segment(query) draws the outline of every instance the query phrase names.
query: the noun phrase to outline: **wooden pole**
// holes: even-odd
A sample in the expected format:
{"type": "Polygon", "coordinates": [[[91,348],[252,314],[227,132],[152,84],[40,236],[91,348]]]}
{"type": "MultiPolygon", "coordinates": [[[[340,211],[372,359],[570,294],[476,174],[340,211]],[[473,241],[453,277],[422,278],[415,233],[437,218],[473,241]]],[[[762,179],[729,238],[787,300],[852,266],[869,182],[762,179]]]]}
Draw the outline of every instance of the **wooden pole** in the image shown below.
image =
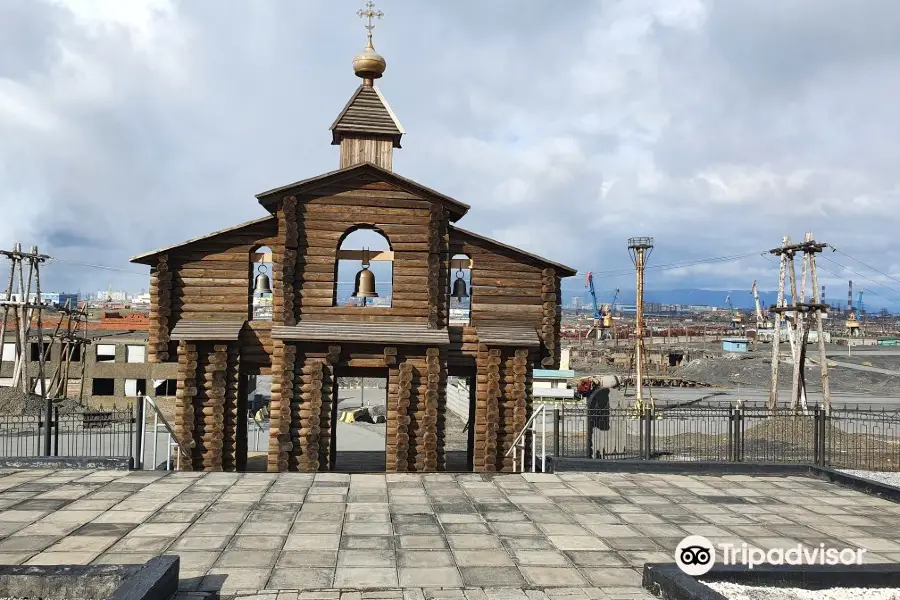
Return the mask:
{"type": "MultiPolygon", "coordinates": [[[[42,305],[40,279],[40,259],[37,246],[33,246],[31,259],[35,278],[37,313],[37,319],[39,367],[39,371],[38,375],[40,390],[40,396],[43,401],[46,397],[45,362],[45,355],[43,343],[42,305]]],[[[47,418],[49,422],[50,415],[48,413],[47,418]]]]}
{"type": "MultiPolygon", "coordinates": [[[[821,310],[816,310],[816,326],[818,338],[819,356],[823,401],[823,407],[826,415],[830,415],[831,405],[830,388],[825,343],[823,331],[823,316],[821,310]]],[[[821,300],[819,296],[819,289],[816,269],[815,254],[812,254],[809,267],[813,289],[813,302],[818,305],[821,300]]]]}
{"type": "MultiPolygon", "coordinates": [[[[769,403],[769,407],[772,411],[777,407],[779,363],[780,357],[780,336],[782,319],[783,317],[781,312],[775,312],[773,319],[774,326],[772,343],[773,349],[769,403]]],[[[776,306],[781,307],[785,306],[785,283],[787,255],[783,251],[780,255],[780,262],[778,288],[778,293],[776,301],[776,306]]],[[[786,237],[782,239],[782,248],[788,245],[790,239],[786,237]]]]}

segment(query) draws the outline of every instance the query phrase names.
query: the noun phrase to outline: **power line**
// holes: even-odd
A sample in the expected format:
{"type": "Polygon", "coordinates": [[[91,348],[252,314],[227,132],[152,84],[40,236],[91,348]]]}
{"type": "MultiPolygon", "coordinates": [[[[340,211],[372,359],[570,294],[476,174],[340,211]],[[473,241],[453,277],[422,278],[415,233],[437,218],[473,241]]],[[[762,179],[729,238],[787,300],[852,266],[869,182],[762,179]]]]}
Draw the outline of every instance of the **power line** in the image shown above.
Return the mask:
{"type": "Polygon", "coordinates": [[[50,258],[48,262],[58,262],[75,266],[80,266],[99,269],[114,271],[136,275],[147,276],[147,273],[142,273],[105,265],[94,264],[68,260],[57,258],[50,258]]]}
{"type": "MultiPolygon", "coordinates": [[[[759,252],[750,252],[741,254],[715,257],[670,263],[658,265],[647,265],[645,269],[653,269],[659,271],[666,271],[705,264],[713,264],[732,261],[755,256],[765,256],[767,251],[761,251],[759,252]]],[[[623,269],[618,271],[592,272],[594,276],[608,278],[634,274],[634,269],[623,269]]],[[[563,289],[577,289],[573,286],[563,286],[563,289]]]]}
{"type": "Polygon", "coordinates": [[[889,274],[879,270],[844,252],[838,249],[831,245],[832,250],[846,256],[852,260],[873,271],[898,283],[900,283],[900,279],[896,278],[889,274]]]}
{"type": "Polygon", "coordinates": [[[858,272],[824,255],[821,257],[832,263],[837,265],[847,271],[855,275],[891,291],[893,293],[900,297],[900,293],[895,289],[885,285],[858,272]]]}

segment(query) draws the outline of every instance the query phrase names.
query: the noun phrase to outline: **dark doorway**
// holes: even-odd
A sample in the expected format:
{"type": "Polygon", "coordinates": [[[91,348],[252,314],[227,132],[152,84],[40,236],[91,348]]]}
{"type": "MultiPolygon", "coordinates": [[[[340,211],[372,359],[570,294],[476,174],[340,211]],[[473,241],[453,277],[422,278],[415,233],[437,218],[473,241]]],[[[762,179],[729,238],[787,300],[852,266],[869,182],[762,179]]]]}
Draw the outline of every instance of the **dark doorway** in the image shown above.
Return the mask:
{"type": "Polygon", "coordinates": [[[386,466],[387,369],[372,369],[358,370],[352,369],[335,374],[334,400],[332,404],[331,463],[333,471],[357,473],[364,472],[385,472],[386,466]]]}

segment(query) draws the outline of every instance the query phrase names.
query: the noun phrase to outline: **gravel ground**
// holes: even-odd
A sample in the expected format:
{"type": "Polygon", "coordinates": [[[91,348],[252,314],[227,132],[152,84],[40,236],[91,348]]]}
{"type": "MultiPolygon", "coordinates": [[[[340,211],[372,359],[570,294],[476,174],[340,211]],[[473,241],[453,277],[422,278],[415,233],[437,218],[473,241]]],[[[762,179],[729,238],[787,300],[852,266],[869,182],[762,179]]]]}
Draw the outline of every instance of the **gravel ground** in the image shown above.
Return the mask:
{"type": "Polygon", "coordinates": [[[715,590],[730,600],[900,600],[900,589],[894,588],[841,588],[822,590],[812,590],[797,588],[787,588],[751,586],[726,582],[703,582],[709,587],[715,590]]]}
{"type": "MultiPolygon", "coordinates": [[[[854,476],[867,479],[881,483],[898,487],[900,487],[900,472],[865,471],[857,470],[839,470],[842,472],[854,476]]],[[[898,600],[900,600],[900,596],[898,596],[898,600]]]]}

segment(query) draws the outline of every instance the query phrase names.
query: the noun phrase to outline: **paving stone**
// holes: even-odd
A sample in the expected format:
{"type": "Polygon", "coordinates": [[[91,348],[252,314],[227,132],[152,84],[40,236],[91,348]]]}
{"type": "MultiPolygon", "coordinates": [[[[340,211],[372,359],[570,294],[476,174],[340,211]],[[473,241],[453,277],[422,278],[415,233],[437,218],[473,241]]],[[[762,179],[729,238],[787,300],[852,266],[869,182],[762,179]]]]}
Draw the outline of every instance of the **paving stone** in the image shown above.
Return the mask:
{"type": "Polygon", "coordinates": [[[333,567],[337,564],[338,551],[304,550],[290,550],[281,552],[278,556],[276,567],[333,567]]]}
{"type": "MultiPolygon", "coordinates": [[[[164,552],[175,540],[170,537],[146,536],[126,537],[116,542],[117,538],[101,536],[71,536],[64,541],[75,540],[80,540],[78,549],[95,549],[104,550],[111,545],[110,552],[164,552]]],[[[59,547],[62,542],[54,546],[59,547]]]]}
{"type": "Polygon", "coordinates": [[[390,536],[394,533],[390,522],[350,522],[343,525],[342,534],[346,536],[390,536]]]}
{"type": "Polygon", "coordinates": [[[629,568],[582,568],[581,572],[587,577],[591,584],[600,587],[640,587],[641,583],[641,575],[637,570],[629,568]]]}
{"type": "MultiPolygon", "coordinates": [[[[334,576],[334,568],[313,567],[285,568],[276,567],[272,572],[266,586],[270,589],[302,589],[331,587],[334,576]]],[[[335,593],[329,597],[338,598],[339,594],[335,593]]],[[[320,598],[323,596],[315,596],[320,598]]]]}
{"type": "Polygon", "coordinates": [[[453,567],[455,563],[453,556],[449,551],[443,550],[399,550],[396,555],[399,567],[413,568],[418,567],[453,567]]]}
{"type": "Polygon", "coordinates": [[[220,554],[215,563],[215,568],[238,567],[268,567],[273,566],[278,556],[276,552],[271,550],[226,550],[220,554]]]}
{"type": "Polygon", "coordinates": [[[30,565],[89,565],[99,554],[99,552],[75,552],[63,551],[55,552],[45,551],[32,557],[23,564],[30,565]]]}
{"type": "Polygon", "coordinates": [[[479,567],[460,567],[459,570],[464,582],[466,586],[481,587],[495,587],[518,586],[524,585],[525,581],[518,568],[514,567],[479,567]]]}
{"type": "Polygon", "coordinates": [[[560,535],[552,535],[547,537],[552,545],[561,550],[608,550],[609,546],[596,537],[592,536],[560,535]]]}
{"type": "Polygon", "coordinates": [[[340,535],[324,534],[290,534],[287,539],[283,550],[306,550],[310,549],[335,550],[339,548],[341,537],[340,535]]]}
{"type": "Polygon", "coordinates": [[[514,559],[520,565],[558,566],[566,566],[570,564],[566,556],[560,552],[551,550],[514,550],[512,553],[514,559]]]}
{"type": "Polygon", "coordinates": [[[447,538],[451,548],[455,549],[501,549],[502,545],[500,541],[496,536],[490,535],[468,534],[460,534],[458,535],[448,535],[447,538]]]}
{"type": "Polygon", "coordinates": [[[488,534],[492,532],[485,523],[444,523],[442,526],[446,534],[488,534]]]}
{"type": "Polygon", "coordinates": [[[393,550],[340,550],[338,553],[337,564],[338,568],[349,567],[367,567],[390,568],[395,567],[395,558],[393,550]]]}
{"type": "Polygon", "coordinates": [[[491,566],[513,566],[515,564],[505,550],[461,550],[453,549],[453,555],[457,564],[462,567],[491,566]]]}
{"type": "Polygon", "coordinates": [[[334,577],[334,586],[340,588],[354,588],[356,589],[389,587],[398,585],[398,580],[397,569],[393,568],[378,568],[345,567],[336,569],[334,577]]]}
{"type": "Polygon", "coordinates": [[[425,536],[403,535],[399,537],[400,543],[399,547],[403,549],[447,549],[447,542],[443,536],[425,536]]]}
{"type": "Polygon", "coordinates": [[[284,546],[286,540],[286,536],[246,535],[235,535],[227,547],[227,550],[267,550],[277,552],[284,546]]]}
{"type": "Polygon", "coordinates": [[[214,535],[196,536],[190,535],[190,528],[187,533],[173,542],[169,549],[173,551],[209,550],[221,551],[225,549],[232,538],[228,535],[214,535]]]}
{"type": "Polygon", "coordinates": [[[206,591],[216,591],[225,594],[238,590],[256,590],[264,588],[268,579],[269,581],[270,570],[266,568],[216,568],[210,570],[201,582],[199,589],[206,591]]]}
{"type": "Polygon", "coordinates": [[[394,546],[394,539],[390,536],[349,536],[345,535],[340,538],[340,548],[348,550],[353,549],[392,550],[394,546]]]}
{"type": "Polygon", "coordinates": [[[519,567],[528,583],[534,585],[542,587],[559,586],[579,586],[586,585],[586,581],[575,567],[529,566],[521,566],[519,567]]]}
{"type": "Polygon", "coordinates": [[[625,566],[626,562],[614,552],[610,551],[567,551],[563,553],[577,566],[596,567],[610,567],[625,566]]]}
{"type": "Polygon", "coordinates": [[[343,524],[339,521],[297,521],[291,528],[291,533],[295,533],[310,534],[310,533],[336,535],[340,535],[343,524]]]}
{"type": "Polygon", "coordinates": [[[134,511],[110,510],[97,517],[93,522],[96,523],[119,523],[138,524],[146,522],[154,513],[151,511],[134,511]]]}
{"type": "Polygon", "coordinates": [[[403,587],[457,587],[462,585],[462,579],[456,568],[452,567],[431,567],[421,566],[419,567],[401,567],[399,570],[399,585],[403,587]]]}

